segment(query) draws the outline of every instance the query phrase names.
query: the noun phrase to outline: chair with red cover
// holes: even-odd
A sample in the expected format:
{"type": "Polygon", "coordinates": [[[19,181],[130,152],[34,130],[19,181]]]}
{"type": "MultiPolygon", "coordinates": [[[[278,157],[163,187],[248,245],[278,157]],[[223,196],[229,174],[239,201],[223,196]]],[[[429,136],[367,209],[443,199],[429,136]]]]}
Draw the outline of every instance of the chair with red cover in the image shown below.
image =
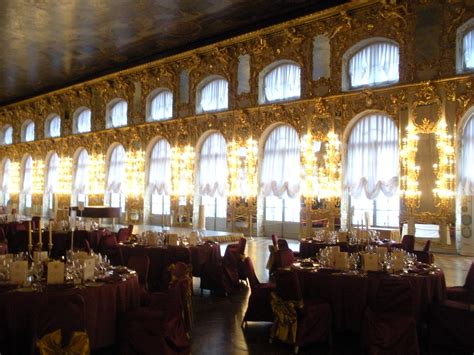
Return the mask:
{"type": "Polygon", "coordinates": [[[177,282],[181,290],[181,300],[183,307],[184,318],[186,329],[189,333],[191,331],[193,319],[192,296],[193,287],[192,270],[190,265],[183,262],[177,262],[169,266],[168,269],[171,275],[171,279],[168,287],[173,287],[177,282]]]}
{"type": "Polygon", "coordinates": [[[391,248],[399,248],[411,253],[414,251],[415,243],[415,236],[413,235],[404,235],[402,238],[401,243],[397,243],[391,244],[391,248]]]}
{"type": "Polygon", "coordinates": [[[414,302],[414,291],[408,280],[404,279],[394,279],[385,278],[381,279],[374,299],[370,300],[364,316],[362,327],[362,343],[364,354],[411,354],[415,355],[419,354],[419,349],[414,302]]]}
{"type": "Polygon", "coordinates": [[[470,308],[470,304],[448,300],[441,305],[434,307],[429,324],[429,332],[430,354],[434,355],[455,354],[474,354],[474,339],[473,335],[474,325],[474,313],[470,308]]]}
{"type": "Polygon", "coordinates": [[[250,297],[249,297],[247,309],[242,322],[242,326],[246,329],[247,322],[252,321],[269,322],[273,322],[274,317],[270,302],[271,298],[271,292],[276,290],[276,285],[273,283],[260,283],[256,274],[251,258],[247,256],[244,261],[246,268],[251,291],[250,297]]]}
{"type": "Polygon", "coordinates": [[[117,242],[126,242],[129,238],[129,229],[127,228],[120,228],[117,233],[117,242]]]}
{"type": "Polygon", "coordinates": [[[273,234],[272,233],[271,239],[272,237],[272,243],[275,248],[278,248],[278,243],[279,237],[277,235],[273,234]]]}
{"type": "Polygon", "coordinates": [[[237,264],[237,268],[240,282],[241,281],[245,281],[246,283],[247,277],[246,272],[246,268],[243,262],[245,255],[246,242],[247,242],[246,238],[242,237],[237,244],[229,244],[226,249],[224,256],[228,253],[233,253],[234,255],[235,260],[237,264]]]}
{"type": "Polygon", "coordinates": [[[115,235],[109,234],[105,234],[100,238],[99,247],[99,251],[107,256],[110,260],[113,265],[123,265],[123,258],[121,250],[116,238],[115,235]]]}
{"type": "Polygon", "coordinates": [[[474,304],[474,262],[472,262],[466,277],[464,286],[447,287],[446,292],[447,290],[447,298],[450,300],[461,302],[474,304]]]}
{"type": "Polygon", "coordinates": [[[280,270],[275,273],[276,287],[276,292],[271,292],[271,306],[275,317],[273,326],[271,331],[270,342],[275,338],[295,346],[294,352],[297,353],[300,347],[313,343],[327,341],[332,349],[332,338],[331,334],[332,312],[330,304],[322,300],[311,298],[303,298],[297,273],[289,270],[280,270]]]}
{"type": "Polygon", "coordinates": [[[147,289],[150,260],[147,255],[131,255],[127,261],[127,268],[137,271],[140,287],[141,285],[142,291],[147,289]]]}
{"type": "Polygon", "coordinates": [[[292,250],[288,249],[279,249],[275,251],[273,259],[273,263],[271,266],[270,271],[270,275],[271,275],[277,270],[280,268],[286,268],[291,266],[294,262],[295,258],[293,253],[292,250]]]}
{"type": "Polygon", "coordinates": [[[89,353],[90,349],[89,338],[86,332],[86,318],[85,303],[83,297],[79,294],[62,293],[52,294],[45,293],[42,297],[37,309],[34,319],[34,335],[35,341],[39,354],[43,355],[54,353],[62,353],[59,351],[65,351],[64,353],[84,354],[89,353]]]}

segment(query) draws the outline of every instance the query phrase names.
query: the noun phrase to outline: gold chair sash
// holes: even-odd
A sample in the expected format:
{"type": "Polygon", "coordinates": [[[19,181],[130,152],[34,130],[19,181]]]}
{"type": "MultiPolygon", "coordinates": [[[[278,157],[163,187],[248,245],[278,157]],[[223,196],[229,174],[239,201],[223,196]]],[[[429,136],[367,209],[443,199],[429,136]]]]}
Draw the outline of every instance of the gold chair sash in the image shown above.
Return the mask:
{"type": "Polygon", "coordinates": [[[303,308],[303,300],[282,300],[276,293],[272,292],[271,295],[271,306],[276,318],[272,330],[271,338],[275,337],[284,342],[295,343],[297,335],[297,309],[303,308]]]}
{"type": "MultiPolygon", "coordinates": [[[[192,299],[192,294],[193,290],[192,289],[193,285],[192,272],[192,265],[187,265],[186,275],[184,278],[187,282],[188,286],[185,291],[185,296],[186,304],[184,305],[185,309],[183,312],[183,318],[190,329],[193,322],[192,299]]],[[[177,265],[171,264],[168,268],[171,274],[170,286],[174,285],[179,279],[174,275],[173,271],[177,265]]]]}
{"type": "Polygon", "coordinates": [[[89,338],[86,332],[74,332],[71,337],[69,344],[62,348],[61,344],[62,338],[61,330],[59,329],[55,331],[45,335],[37,342],[37,346],[41,355],[90,355],[90,347],[89,338]]]}

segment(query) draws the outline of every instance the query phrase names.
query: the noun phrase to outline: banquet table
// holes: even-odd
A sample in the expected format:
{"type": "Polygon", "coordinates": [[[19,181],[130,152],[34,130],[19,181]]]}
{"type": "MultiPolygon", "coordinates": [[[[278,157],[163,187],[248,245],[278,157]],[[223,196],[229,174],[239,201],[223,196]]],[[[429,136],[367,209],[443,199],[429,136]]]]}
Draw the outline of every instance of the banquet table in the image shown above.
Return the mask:
{"type": "Polygon", "coordinates": [[[145,255],[149,257],[150,263],[148,277],[148,286],[153,290],[165,290],[167,283],[166,281],[168,276],[167,270],[170,265],[179,261],[192,265],[192,270],[193,276],[200,277],[203,268],[206,263],[219,260],[221,255],[219,243],[210,242],[201,245],[191,246],[143,246],[132,244],[121,244],[120,247],[125,266],[131,255],[145,255]]]}
{"type": "Polygon", "coordinates": [[[441,270],[430,271],[426,270],[397,274],[391,274],[380,272],[356,273],[342,272],[334,270],[303,267],[299,263],[295,263],[292,267],[298,274],[304,297],[313,298],[321,298],[330,303],[333,311],[333,320],[334,328],[338,331],[347,331],[360,332],[364,313],[366,308],[376,296],[378,287],[382,278],[402,278],[408,281],[414,292],[414,300],[416,315],[419,320],[425,320],[430,306],[444,301],[446,288],[444,275],[441,270]]]}
{"type": "MultiPolygon", "coordinates": [[[[331,243],[320,241],[313,239],[301,239],[300,244],[299,257],[303,258],[307,258],[315,256],[322,249],[332,246],[339,246],[341,252],[347,252],[351,253],[363,251],[366,247],[367,243],[363,244],[352,244],[347,242],[343,242],[331,243]]],[[[393,240],[389,240],[385,241],[380,241],[368,243],[371,245],[375,247],[379,246],[383,247],[387,247],[389,250],[393,240]]]]}
{"type": "Polygon", "coordinates": [[[86,315],[86,330],[90,340],[91,349],[97,349],[115,345],[118,320],[119,316],[128,310],[139,306],[140,287],[136,275],[126,279],[117,279],[112,282],[92,283],[79,287],[56,287],[47,287],[41,292],[26,288],[11,289],[4,284],[0,284],[0,318],[3,322],[0,326],[0,339],[7,339],[9,351],[16,354],[30,353],[33,336],[32,322],[38,309],[38,306],[45,295],[53,293],[78,293],[84,298],[86,315]]]}

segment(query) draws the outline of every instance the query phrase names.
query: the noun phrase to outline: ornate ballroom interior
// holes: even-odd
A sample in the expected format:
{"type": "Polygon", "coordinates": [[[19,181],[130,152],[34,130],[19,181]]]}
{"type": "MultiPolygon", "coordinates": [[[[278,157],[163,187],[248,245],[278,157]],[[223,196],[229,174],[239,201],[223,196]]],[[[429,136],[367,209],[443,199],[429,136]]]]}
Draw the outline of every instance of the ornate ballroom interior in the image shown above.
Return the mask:
{"type": "MultiPolygon", "coordinates": [[[[429,240],[436,260],[445,270],[448,287],[462,284],[474,254],[473,218],[474,170],[474,3],[470,0],[218,1],[65,2],[59,6],[48,1],[21,2],[10,0],[2,2],[0,73],[0,204],[7,215],[14,209],[26,220],[38,215],[44,222],[67,220],[70,206],[120,208],[117,225],[132,225],[140,232],[157,227],[237,233],[245,236],[260,279],[268,279],[266,242],[273,234],[288,239],[291,250],[298,250],[299,240],[312,237],[320,231],[370,230],[398,242],[404,234],[414,235],[417,248],[429,240]]],[[[287,352],[266,343],[268,328],[258,329],[248,337],[235,324],[230,326],[239,348],[213,343],[215,353],[287,352]]],[[[205,327],[218,327],[195,319],[192,353],[201,353],[206,343],[205,327]]],[[[224,311],[226,302],[197,299],[200,318],[214,305],[224,311]]],[[[245,309],[246,295],[237,299],[245,309]]]]}

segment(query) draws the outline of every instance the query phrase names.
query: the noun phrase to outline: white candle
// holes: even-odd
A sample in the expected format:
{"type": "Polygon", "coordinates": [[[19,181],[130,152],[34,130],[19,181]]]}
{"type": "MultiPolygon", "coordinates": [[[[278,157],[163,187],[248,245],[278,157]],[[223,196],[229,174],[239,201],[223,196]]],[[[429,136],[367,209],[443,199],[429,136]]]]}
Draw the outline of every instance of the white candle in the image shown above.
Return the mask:
{"type": "Polygon", "coordinates": [[[51,247],[52,243],[52,231],[53,225],[52,227],[52,223],[50,220],[49,225],[49,244],[51,247]]]}
{"type": "Polygon", "coordinates": [[[29,246],[33,245],[32,244],[32,228],[31,221],[29,221],[28,224],[29,227],[28,232],[28,236],[29,246]]]}
{"type": "Polygon", "coordinates": [[[74,231],[72,228],[71,233],[71,251],[73,251],[74,235],[74,231]]]}
{"type": "Polygon", "coordinates": [[[38,241],[40,252],[42,249],[42,231],[41,218],[38,223],[38,229],[39,241],[38,241]]]}

